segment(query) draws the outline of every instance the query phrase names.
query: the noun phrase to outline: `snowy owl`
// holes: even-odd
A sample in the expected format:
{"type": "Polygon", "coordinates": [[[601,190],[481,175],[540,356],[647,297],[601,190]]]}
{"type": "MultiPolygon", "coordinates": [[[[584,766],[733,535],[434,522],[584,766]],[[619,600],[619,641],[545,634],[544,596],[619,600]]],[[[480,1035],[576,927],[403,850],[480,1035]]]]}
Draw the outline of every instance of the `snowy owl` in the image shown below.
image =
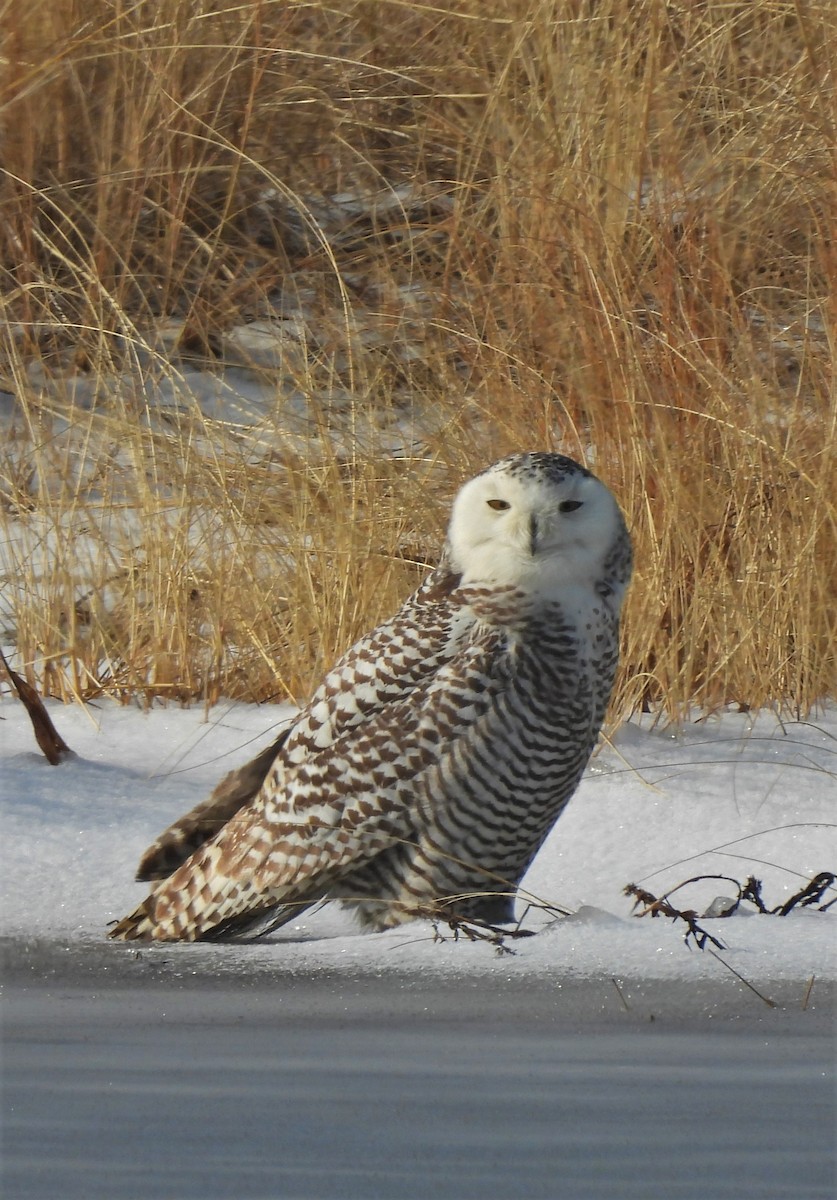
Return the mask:
{"type": "Polygon", "coordinates": [[[319,900],[340,898],[372,929],[381,930],[421,916],[470,917],[501,925],[512,920],[516,887],[577,785],[598,737],[617,666],[620,609],[632,566],[630,540],[622,515],[610,491],[588,470],[558,453],[512,454],[465,483],[455,499],[441,562],[395,616],[356,643],[329,673],[290,726],[254,761],[225,779],[211,797],[165,831],[144,855],[136,878],[156,881],[149,897],[110,931],[114,938],[156,940],[214,939],[274,929],[319,900]]]}

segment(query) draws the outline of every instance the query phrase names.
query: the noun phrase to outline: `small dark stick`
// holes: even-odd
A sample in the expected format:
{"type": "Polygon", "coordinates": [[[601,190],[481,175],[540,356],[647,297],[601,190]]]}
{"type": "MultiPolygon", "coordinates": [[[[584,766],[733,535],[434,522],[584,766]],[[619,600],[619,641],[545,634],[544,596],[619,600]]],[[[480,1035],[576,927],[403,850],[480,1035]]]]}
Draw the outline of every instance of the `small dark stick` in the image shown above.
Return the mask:
{"type": "Polygon", "coordinates": [[[35,689],[11,668],[1,650],[0,659],[20,699],[26,708],[31,720],[36,740],[40,748],[51,765],[58,765],[67,757],[73,754],[54,726],[41,699],[35,689]]]}

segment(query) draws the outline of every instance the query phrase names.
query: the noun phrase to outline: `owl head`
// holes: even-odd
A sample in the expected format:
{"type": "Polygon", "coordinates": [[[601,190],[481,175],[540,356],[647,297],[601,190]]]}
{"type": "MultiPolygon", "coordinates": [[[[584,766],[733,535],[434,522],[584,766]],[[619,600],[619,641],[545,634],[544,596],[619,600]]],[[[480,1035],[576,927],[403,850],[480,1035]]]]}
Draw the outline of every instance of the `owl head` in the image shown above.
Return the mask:
{"type": "Polygon", "coordinates": [[[548,595],[570,587],[608,589],[619,603],[630,576],[630,541],[622,514],[610,490],[586,468],[560,454],[534,452],[511,455],[494,464],[462,486],[454,502],[448,533],[448,556],[465,584],[512,585],[532,594],[548,595]]]}

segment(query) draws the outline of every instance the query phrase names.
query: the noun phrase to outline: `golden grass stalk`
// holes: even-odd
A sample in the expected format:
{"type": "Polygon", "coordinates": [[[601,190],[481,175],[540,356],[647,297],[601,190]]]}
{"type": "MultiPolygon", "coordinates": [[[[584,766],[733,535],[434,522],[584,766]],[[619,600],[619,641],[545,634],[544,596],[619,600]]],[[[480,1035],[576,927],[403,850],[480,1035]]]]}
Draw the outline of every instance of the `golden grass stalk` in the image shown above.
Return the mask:
{"type": "Polygon", "coordinates": [[[118,3],[5,0],[0,244],[5,324],[3,490],[3,619],[19,670],[51,693],[67,697],[298,698],[353,638],[396,607],[438,548],[449,498],[465,476],[509,449],[550,447],[587,459],[621,497],[638,550],[615,710],[777,704],[802,711],[834,692],[837,639],[834,334],[837,103],[828,72],[837,52],[837,23],[831,3],[663,3],[659,0],[515,0],[489,12],[479,0],[432,5],[404,2],[118,3]],[[242,336],[289,315],[269,362],[242,336]],[[227,397],[215,407],[194,398],[196,368],[227,397]],[[230,404],[229,383],[261,390],[258,412],[230,404]]]}

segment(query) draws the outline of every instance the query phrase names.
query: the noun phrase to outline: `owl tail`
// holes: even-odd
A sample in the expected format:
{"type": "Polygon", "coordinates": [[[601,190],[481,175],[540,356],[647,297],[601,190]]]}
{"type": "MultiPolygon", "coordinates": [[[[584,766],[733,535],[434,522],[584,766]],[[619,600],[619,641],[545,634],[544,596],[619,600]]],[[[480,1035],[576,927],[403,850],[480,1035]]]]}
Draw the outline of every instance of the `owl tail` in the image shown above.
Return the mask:
{"type": "Polygon", "coordinates": [[[109,937],[114,940],[173,941],[219,940],[240,935],[255,927],[267,926],[274,928],[290,920],[323,897],[326,891],[325,880],[307,880],[298,885],[282,886],[272,891],[258,888],[252,881],[232,878],[221,869],[222,849],[216,842],[204,846],[167,879],[158,884],[138,907],[109,930],[109,937]]]}
{"type": "Polygon", "coordinates": [[[176,932],[160,924],[155,914],[152,894],[130,914],[114,925],[108,932],[109,939],[124,941],[231,941],[241,937],[255,938],[264,936],[293,920],[324,898],[321,894],[299,901],[269,905],[226,918],[213,925],[194,925],[181,932],[176,932]]]}
{"type": "Polygon", "coordinates": [[[120,920],[108,930],[108,937],[113,940],[132,941],[150,941],[155,940],[155,921],[151,904],[154,896],[150,896],[130,914],[120,920]]]}

